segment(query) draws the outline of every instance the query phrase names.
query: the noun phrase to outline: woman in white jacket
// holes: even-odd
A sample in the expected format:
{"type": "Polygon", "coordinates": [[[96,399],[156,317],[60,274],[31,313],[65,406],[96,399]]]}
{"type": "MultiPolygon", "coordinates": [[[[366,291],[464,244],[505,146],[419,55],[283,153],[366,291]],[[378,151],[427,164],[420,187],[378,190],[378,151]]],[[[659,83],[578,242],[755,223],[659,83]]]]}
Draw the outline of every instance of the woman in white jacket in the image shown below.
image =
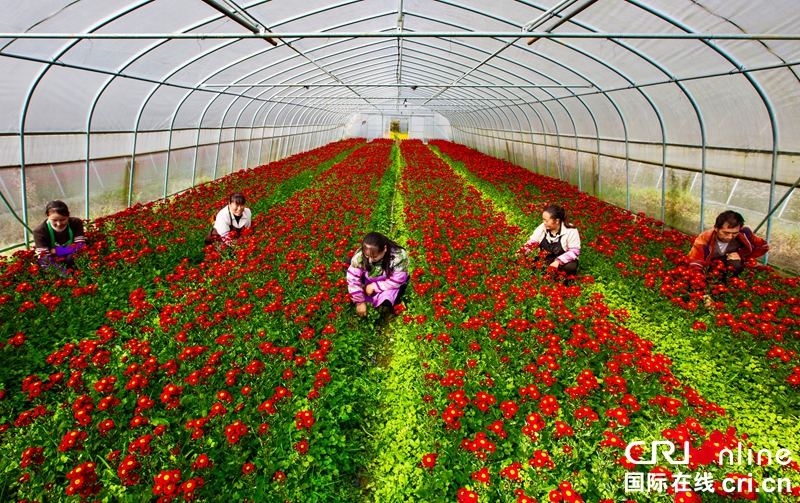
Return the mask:
{"type": "Polygon", "coordinates": [[[546,260],[550,267],[563,272],[570,276],[576,273],[578,266],[578,257],[580,253],[580,236],[576,227],[569,221],[563,208],[556,205],[549,205],[543,209],[542,218],[543,223],[535,230],[527,242],[526,246],[538,244],[539,249],[547,252],[546,260]]]}
{"type": "Polygon", "coordinates": [[[229,199],[229,204],[220,210],[216,216],[214,226],[209,236],[212,240],[214,236],[219,236],[222,240],[224,246],[230,246],[234,245],[242,230],[251,227],[252,223],[251,210],[245,206],[246,201],[244,195],[240,193],[232,193],[229,199]]]}

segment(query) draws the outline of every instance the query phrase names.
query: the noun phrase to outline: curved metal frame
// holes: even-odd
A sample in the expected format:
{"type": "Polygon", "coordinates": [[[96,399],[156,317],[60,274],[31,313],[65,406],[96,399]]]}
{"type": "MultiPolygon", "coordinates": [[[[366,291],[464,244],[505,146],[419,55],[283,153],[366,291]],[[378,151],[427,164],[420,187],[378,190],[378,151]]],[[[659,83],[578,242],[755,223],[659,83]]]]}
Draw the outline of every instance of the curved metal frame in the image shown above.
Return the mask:
{"type": "MultiPolygon", "coordinates": [[[[535,113],[539,119],[542,133],[546,168],[549,174],[547,126],[537,107],[542,106],[552,121],[559,157],[559,177],[564,179],[564,171],[559,120],[545,101],[556,101],[568,116],[574,135],[579,189],[582,182],[578,126],[570,109],[565,101],[570,98],[577,98],[589,114],[594,124],[597,147],[598,169],[598,191],[602,190],[600,182],[601,137],[597,120],[591,108],[577,93],[568,89],[569,95],[557,97],[545,89],[540,89],[551,98],[544,100],[538,99],[532,90],[518,90],[534,100],[520,104],[502,104],[498,106],[482,107],[465,107],[461,110],[434,105],[425,107],[448,118],[455,127],[453,132],[463,141],[475,144],[467,138],[484,138],[483,149],[495,155],[501,150],[505,151],[504,156],[517,162],[516,144],[524,141],[525,132],[522,127],[523,122],[520,115],[527,121],[531,143],[534,147],[534,170],[537,163],[535,132],[529,116],[523,106],[535,113]],[[486,136],[478,133],[481,128],[478,120],[483,124],[491,124],[498,133],[502,131],[502,137],[498,135],[486,136]],[[475,133],[466,133],[465,128],[472,128],[475,133]],[[517,133],[521,137],[517,141],[517,133]]],[[[252,87],[240,94],[234,95],[226,107],[220,118],[215,167],[216,172],[220,151],[223,129],[231,129],[224,126],[229,112],[236,106],[241,106],[232,125],[233,133],[231,159],[231,171],[235,166],[237,134],[246,111],[256,102],[261,102],[256,110],[252,111],[249,136],[247,146],[245,164],[249,166],[253,136],[253,130],[259,115],[267,103],[273,103],[264,114],[264,121],[261,127],[261,141],[258,157],[263,158],[263,143],[269,118],[273,117],[276,125],[279,118],[283,118],[282,133],[288,128],[290,139],[283,133],[278,138],[277,152],[278,158],[294,153],[315,143],[315,135],[323,131],[316,131],[311,124],[332,124],[354,111],[363,109],[364,105],[335,104],[331,102],[320,102],[324,99],[336,99],[336,94],[320,93],[299,103],[293,99],[287,102],[278,102],[261,96],[277,88],[270,87],[255,96],[245,95],[252,87]],[[244,99],[245,103],[240,102],[239,98],[244,99]],[[278,103],[282,106],[276,110],[278,103]]],[[[701,42],[721,56],[743,74],[764,104],[770,119],[772,135],[772,169],[770,183],[770,195],[767,222],[767,240],[770,235],[774,203],[777,172],[777,158],[779,150],[778,124],[772,102],[756,78],[742,69],[735,57],[710,42],[711,37],[696,33],[691,28],[670,16],[643,4],[638,0],[626,0],[627,3],[663,20],[701,42]]],[[[681,81],[670,74],[664,67],[642,52],[619,40],[619,38],[627,38],[631,34],[621,34],[616,38],[607,34],[607,38],[660,71],[676,84],[694,109],[700,129],[701,137],[701,203],[700,230],[702,230],[705,216],[706,169],[706,128],[700,106],[681,81]]],[[[42,69],[29,88],[23,106],[20,122],[20,159],[23,223],[27,224],[27,202],[25,168],[25,126],[30,105],[37,87],[52,66],[83,38],[75,38],[60,49],[57,56],[42,69]]],[[[108,87],[123,71],[142,57],[169,40],[159,40],[122,64],[116,75],[111,75],[97,92],[87,114],[86,129],[86,163],[84,176],[85,194],[85,211],[88,219],[89,213],[89,177],[91,157],[91,124],[97,104],[108,87]]],[[[153,95],[164,85],[168,85],[167,80],[183,69],[199,61],[206,56],[242,40],[234,39],[215,47],[207,49],[174,70],[151,90],[140,106],[135,123],[131,161],[128,204],[131,204],[138,134],[143,113],[153,95]]],[[[646,92],[616,67],[589,53],[561,41],[561,45],[602,65],[612,72],[626,81],[643,96],[658,118],[662,139],[662,179],[666,182],[666,130],[663,118],[658,108],[646,92]]],[[[410,38],[402,47],[404,70],[407,75],[414,75],[415,65],[421,68],[425,68],[429,75],[434,70],[447,73],[442,66],[457,73],[455,64],[441,65],[445,58],[435,58],[435,63],[425,58],[417,58],[411,55],[416,52],[413,47],[420,39],[410,38]],[[428,63],[438,65],[432,68],[428,63]]],[[[630,209],[630,158],[629,147],[630,141],[627,122],[624,113],[609,93],[614,90],[602,90],[598,92],[603,94],[619,115],[625,135],[625,151],[627,187],[627,208],[630,209]]],[[[187,99],[200,89],[200,85],[190,90],[178,103],[171,117],[167,143],[164,185],[164,196],[167,197],[173,132],[177,116],[187,99]]],[[[492,83],[502,80],[503,73],[511,73],[507,69],[488,64],[489,58],[496,57],[517,66],[522,66],[496,53],[484,61],[486,67],[497,70],[500,74],[493,74],[486,71],[472,72],[478,81],[492,83]]],[[[198,152],[203,124],[207,113],[220,96],[228,93],[230,87],[226,87],[222,92],[216,93],[205,106],[198,122],[192,181],[194,187],[197,166],[198,152]]],[[[98,21],[88,32],[92,34],[104,26],[137,9],[149,4],[153,0],[145,0],[98,21]]],[[[504,97],[508,95],[521,96],[513,89],[496,90],[467,90],[461,95],[504,97]]],[[[592,82],[571,66],[524,47],[515,48],[525,50],[537,57],[545,59],[582,78],[588,82],[592,82]]],[[[266,51],[260,51],[239,59],[206,76],[201,82],[206,82],[223,71],[232,68],[237,64],[258,56],[266,51]]],[[[289,20],[281,21],[282,25],[298,19],[354,3],[354,0],[344,2],[301,14],[289,20]]],[[[470,12],[514,26],[519,26],[502,18],[449,2],[444,2],[449,6],[470,12]]],[[[309,59],[313,68],[293,75],[286,79],[295,79],[309,72],[322,70],[325,75],[315,77],[324,79],[330,76],[329,72],[321,67],[313,60],[309,59]]],[[[351,54],[373,44],[363,44],[355,48],[351,47],[340,52],[346,57],[332,63],[334,64],[356,58],[351,54]]],[[[369,60],[363,60],[364,53],[358,53],[359,62],[344,67],[357,66],[362,74],[375,65],[365,65],[369,60]]],[[[390,47],[385,42],[392,42],[395,38],[381,39],[374,44],[381,47],[366,53],[384,51],[390,47]]],[[[450,24],[440,19],[432,19],[412,12],[404,11],[401,3],[400,11],[402,15],[420,17],[439,23],[450,24]]],[[[312,52],[338,43],[353,40],[349,38],[338,38],[333,42],[320,45],[307,52],[312,52]]],[[[459,41],[459,44],[479,53],[490,54],[490,51],[459,41]]],[[[394,10],[362,18],[369,19],[397,15],[398,11],[394,10]]],[[[239,78],[237,82],[274,65],[270,64],[239,78]]],[[[662,221],[664,217],[665,205],[665,183],[662,183],[662,221]]],[[[526,70],[555,82],[556,79],[527,67],[526,70]]],[[[275,129],[273,125],[268,159],[271,156],[275,138],[275,129]]],[[[584,23],[571,19],[568,21],[587,30],[594,31],[584,23]]],[[[198,24],[193,29],[222,18],[221,15],[198,24]]],[[[302,62],[291,69],[301,69],[310,62],[302,62]]],[[[527,5],[545,11],[545,8],[523,1],[527,5]]],[[[294,54],[280,61],[284,62],[299,57],[294,54]]],[[[444,50],[440,46],[421,44],[439,50],[444,50]]],[[[525,149],[523,145],[521,162],[525,163],[525,149]]],[[[260,1],[246,7],[250,8],[267,2],[260,1]]],[[[24,232],[25,245],[29,244],[28,233],[24,232]]],[[[397,31],[397,26],[392,26],[385,31],[397,31]]],[[[362,21],[357,20],[340,25],[344,26],[362,21]]],[[[345,127],[341,121],[334,129],[345,127]]],[[[461,55],[468,60],[478,60],[469,56],[461,55]]],[[[357,76],[348,71],[341,75],[357,76]]],[[[291,98],[307,98],[301,94],[291,98]]],[[[263,80],[275,78],[274,73],[263,80]]],[[[332,55],[326,55],[319,60],[327,59],[332,55]]],[[[398,104],[401,92],[398,87],[398,104]]],[[[358,83],[350,83],[351,86],[357,87],[358,83]]],[[[330,137],[332,133],[327,133],[325,137],[330,137]]],[[[398,42],[405,39],[397,37],[398,42]]],[[[668,38],[683,38],[677,36],[668,38]]],[[[395,78],[399,78],[396,72],[395,78]]]]}
{"type": "MultiPolygon", "coordinates": [[[[760,85],[750,73],[743,73],[745,77],[758,94],[767,110],[770,121],[773,140],[772,157],[772,169],[770,185],[770,196],[768,210],[768,216],[766,239],[770,238],[775,186],[775,181],[777,173],[778,129],[777,120],[774,113],[774,109],[770,100],[760,85]]],[[[642,4],[636,0],[625,0],[630,3],[689,33],[696,33],[692,29],[672,18],[648,6],[642,4]]],[[[702,43],[716,52],[736,68],[743,68],[739,62],[722,49],[703,39],[702,43]]],[[[701,193],[701,209],[700,232],[703,232],[705,197],[705,146],[703,150],[703,163],[701,193]]],[[[768,253],[763,260],[765,265],[768,260],[768,253]]],[[[705,145],[705,137],[702,143],[705,145]]]]}
{"type": "MultiPolygon", "coordinates": [[[[44,77],[55,62],[63,56],[81,40],[75,39],[65,45],[52,60],[52,62],[44,67],[39,73],[30,87],[26,95],[20,119],[20,160],[23,222],[27,225],[28,223],[27,214],[27,192],[25,170],[25,125],[27,118],[27,113],[34,93],[39,84],[44,77]]],[[[104,19],[100,20],[91,27],[87,31],[91,33],[141,7],[155,0],[141,0],[140,3],[134,5],[124,10],[104,19]]],[[[28,232],[23,230],[25,247],[29,246],[28,232]]],[[[89,219],[88,196],[88,190],[86,196],[86,218],[89,219]]],[[[88,164],[87,167],[85,177],[87,189],[88,187],[88,164]]]]}

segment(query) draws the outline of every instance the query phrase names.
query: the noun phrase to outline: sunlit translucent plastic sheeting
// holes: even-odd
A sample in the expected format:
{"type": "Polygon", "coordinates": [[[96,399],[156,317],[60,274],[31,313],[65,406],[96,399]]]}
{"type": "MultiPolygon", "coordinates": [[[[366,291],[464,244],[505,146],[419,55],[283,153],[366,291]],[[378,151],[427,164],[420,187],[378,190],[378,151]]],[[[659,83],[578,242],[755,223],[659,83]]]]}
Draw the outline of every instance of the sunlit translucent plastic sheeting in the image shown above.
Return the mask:
{"type": "MultiPolygon", "coordinates": [[[[707,216],[742,188],[729,183],[737,177],[753,180],[748,192],[768,201],[773,174],[780,193],[800,175],[800,82],[794,66],[740,74],[742,70],[800,62],[799,42],[763,40],[541,39],[527,46],[527,37],[484,62],[510,39],[479,38],[413,39],[311,39],[282,41],[275,47],[259,39],[193,40],[0,40],[0,135],[0,166],[17,167],[21,161],[19,136],[24,106],[25,164],[31,168],[31,181],[55,193],[79,190],[58,184],[48,164],[62,164],[61,171],[76,170],[91,207],[117,208],[119,200],[106,204],[97,191],[118,182],[136,141],[133,202],[163,196],[168,155],[167,193],[214,176],[285,155],[310,143],[297,137],[329,124],[349,123],[348,136],[386,137],[392,116],[417,113],[409,122],[409,135],[419,138],[449,137],[543,172],[556,169],[576,183],[578,158],[583,169],[600,159],[600,179],[639,191],[656,191],[665,186],[708,198],[707,216]],[[411,88],[411,84],[448,84],[456,80],[462,85],[594,85],[590,88],[411,88]],[[403,87],[369,88],[355,84],[396,84],[399,80],[403,87]],[[709,172],[704,195],[696,172],[709,172]],[[307,84],[311,87],[265,87],[260,84],[307,84]],[[665,155],[672,179],[665,178],[660,166],[665,155]],[[208,84],[255,84],[255,87],[212,87],[208,84]],[[314,87],[339,81],[352,87],[314,87]],[[367,103],[357,97],[380,97],[367,103]]],[[[0,31],[54,33],[248,33],[246,29],[201,1],[99,0],[19,2],[0,0],[0,31]]],[[[796,33],[800,12],[793,0],[769,1],[607,0],[598,1],[554,31],[614,33],[796,33]]],[[[397,0],[238,1],[253,19],[275,32],[393,32],[398,28],[397,0]]],[[[403,0],[404,31],[516,31],[556,4],[556,0],[440,0],[403,0]]],[[[18,205],[23,196],[10,175],[0,187],[18,205]]],[[[602,192],[591,174],[579,180],[602,192]]],[[[548,31],[558,19],[548,19],[536,29],[548,31]]],[[[609,199],[624,205],[628,199],[613,193],[609,199]]],[[[85,205],[85,195],[69,195],[80,205],[85,205]]],[[[779,220],[793,215],[790,205],[779,220]]],[[[39,199],[28,189],[33,206],[39,199]]]]}

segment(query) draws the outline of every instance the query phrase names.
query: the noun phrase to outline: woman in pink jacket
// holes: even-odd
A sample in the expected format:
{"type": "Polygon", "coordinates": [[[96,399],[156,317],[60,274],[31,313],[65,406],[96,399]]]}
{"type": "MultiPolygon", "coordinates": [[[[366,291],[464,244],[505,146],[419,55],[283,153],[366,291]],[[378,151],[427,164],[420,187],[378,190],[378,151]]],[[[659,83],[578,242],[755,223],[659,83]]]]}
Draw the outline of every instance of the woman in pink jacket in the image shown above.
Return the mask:
{"type": "Polygon", "coordinates": [[[409,278],[408,269],[409,260],[406,250],[382,234],[375,232],[370,232],[364,237],[361,247],[355,253],[352,258],[346,261],[349,266],[347,273],[348,289],[352,300],[356,305],[356,311],[359,316],[366,316],[368,304],[386,311],[399,303],[408,283],[409,278]]]}

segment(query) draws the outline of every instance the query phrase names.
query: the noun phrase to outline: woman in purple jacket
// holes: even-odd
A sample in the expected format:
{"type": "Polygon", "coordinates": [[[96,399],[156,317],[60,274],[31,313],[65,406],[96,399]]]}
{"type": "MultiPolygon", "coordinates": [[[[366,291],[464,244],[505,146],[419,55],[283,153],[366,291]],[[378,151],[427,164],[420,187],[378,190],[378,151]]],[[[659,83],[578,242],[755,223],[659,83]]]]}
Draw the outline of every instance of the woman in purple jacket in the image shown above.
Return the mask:
{"type": "Polygon", "coordinates": [[[382,234],[375,232],[371,232],[364,237],[361,247],[355,253],[352,258],[346,261],[349,266],[347,273],[348,289],[352,300],[356,305],[356,311],[359,316],[365,316],[367,312],[367,304],[387,310],[398,304],[407,286],[409,278],[408,269],[409,260],[406,250],[382,234]]]}

